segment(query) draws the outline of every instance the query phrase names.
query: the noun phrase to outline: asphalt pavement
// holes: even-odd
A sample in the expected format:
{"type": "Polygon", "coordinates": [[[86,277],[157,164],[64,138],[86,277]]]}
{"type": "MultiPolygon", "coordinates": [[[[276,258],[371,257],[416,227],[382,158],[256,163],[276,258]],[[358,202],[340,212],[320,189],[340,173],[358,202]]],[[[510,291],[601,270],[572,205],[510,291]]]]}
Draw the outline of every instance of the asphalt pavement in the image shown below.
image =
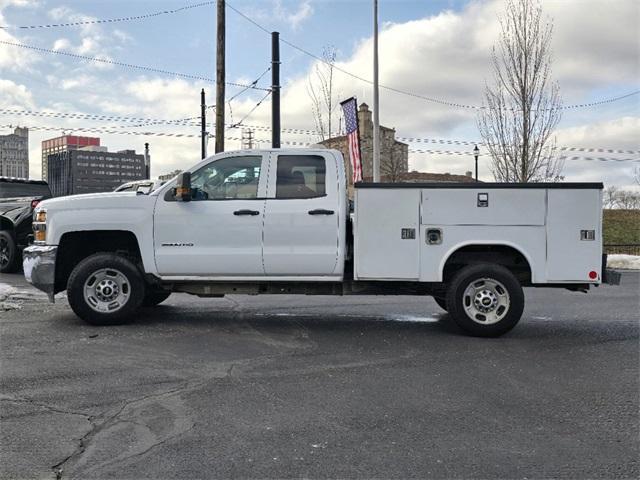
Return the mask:
{"type": "Polygon", "coordinates": [[[496,340],[464,337],[431,299],[414,297],[229,296],[223,299],[201,299],[183,294],[172,295],[164,305],[141,311],[135,324],[113,327],[89,327],[72,314],[62,294],[53,307],[18,275],[0,275],[0,478],[116,478],[120,479],[229,478],[639,478],[639,311],[640,273],[625,273],[621,287],[603,286],[585,295],[561,290],[527,289],[525,315],[514,331],[496,340]]]}

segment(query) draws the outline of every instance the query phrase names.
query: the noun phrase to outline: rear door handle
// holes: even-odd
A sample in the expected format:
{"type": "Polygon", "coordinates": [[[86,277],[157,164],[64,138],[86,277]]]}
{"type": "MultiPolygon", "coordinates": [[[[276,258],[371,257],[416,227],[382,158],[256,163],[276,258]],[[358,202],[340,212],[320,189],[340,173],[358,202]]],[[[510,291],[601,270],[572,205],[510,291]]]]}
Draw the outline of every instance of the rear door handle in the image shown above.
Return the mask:
{"type": "Polygon", "coordinates": [[[333,215],[335,211],[331,210],[321,209],[314,209],[316,210],[311,210],[307,213],[310,215],[333,215]]]}
{"type": "Polygon", "coordinates": [[[233,212],[234,215],[238,216],[245,215],[256,216],[260,214],[260,212],[258,211],[246,209],[241,209],[243,210],[238,210],[233,212]]]}

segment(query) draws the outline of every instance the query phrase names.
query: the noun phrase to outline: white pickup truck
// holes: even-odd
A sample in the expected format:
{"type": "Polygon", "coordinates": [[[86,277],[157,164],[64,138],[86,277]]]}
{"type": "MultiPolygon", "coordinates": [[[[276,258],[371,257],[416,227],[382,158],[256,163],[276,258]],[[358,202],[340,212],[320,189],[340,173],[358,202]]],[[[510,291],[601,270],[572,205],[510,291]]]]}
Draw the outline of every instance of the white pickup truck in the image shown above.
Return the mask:
{"type": "Polygon", "coordinates": [[[524,311],[523,287],[560,287],[581,292],[606,280],[602,251],[601,183],[507,184],[490,183],[355,184],[353,205],[348,198],[343,156],[338,151],[326,149],[275,149],[226,152],[206,159],[163,186],[147,194],[129,192],[82,195],[52,199],[40,203],[34,213],[34,244],[24,251],[24,271],[27,280],[53,298],[55,293],[66,290],[72,311],[89,323],[102,325],[128,321],[139,307],[157,305],[175,291],[217,298],[229,294],[388,295],[430,295],[466,333],[479,336],[499,336],[514,327],[524,311]]]}

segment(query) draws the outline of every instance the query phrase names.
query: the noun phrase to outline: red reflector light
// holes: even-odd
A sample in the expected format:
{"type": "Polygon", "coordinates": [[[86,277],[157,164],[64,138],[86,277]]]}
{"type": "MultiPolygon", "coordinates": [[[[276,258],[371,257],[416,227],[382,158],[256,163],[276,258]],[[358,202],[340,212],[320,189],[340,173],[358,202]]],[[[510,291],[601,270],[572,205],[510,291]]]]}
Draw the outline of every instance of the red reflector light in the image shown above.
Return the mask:
{"type": "Polygon", "coordinates": [[[593,280],[597,279],[598,275],[596,271],[590,271],[589,274],[589,278],[593,280]]]}
{"type": "Polygon", "coordinates": [[[32,200],[31,204],[31,208],[34,209],[35,209],[40,202],[39,200],[32,200]]]}

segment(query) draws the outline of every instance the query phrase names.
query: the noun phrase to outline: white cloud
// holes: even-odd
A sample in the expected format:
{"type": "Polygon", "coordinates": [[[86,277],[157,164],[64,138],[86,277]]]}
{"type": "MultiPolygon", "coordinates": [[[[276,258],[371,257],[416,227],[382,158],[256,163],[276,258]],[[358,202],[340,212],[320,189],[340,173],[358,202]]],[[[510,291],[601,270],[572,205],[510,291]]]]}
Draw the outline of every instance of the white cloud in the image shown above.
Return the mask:
{"type": "Polygon", "coordinates": [[[39,0],[0,0],[0,10],[9,7],[35,7],[40,4],[39,0]]]}
{"type": "MultiPolygon", "coordinates": [[[[39,58],[35,52],[8,45],[0,45],[0,71],[4,69],[12,72],[29,71],[32,66],[39,58]]],[[[0,25],[6,26],[10,26],[3,14],[5,9],[10,6],[25,7],[31,7],[37,5],[37,2],[30,0],[0,0],[0,25]]],[[[0,40],[12,43],[20,43],[20,41],[16,36],[12,35],[8,29],[0,29],[0,40]]]]}
{"type": "Polygon", "coordinates": [[[289,25],[295,30],[299,28],[302,23],[311,17],[314,11],[312,6],[309,0],[303,0],[298,6],[297,10],[289,13],[282,6],[281,0],[277,2],[277,6],[278,16],[282,15],[286,20],[289,25]]]}
{"type": "Polygon", "coordinates": [[[34,107],[34,99],[31,91],[29,91],[25,85],[17,84],[10,80],[0,79],[0,106],[3,108],[19,109],[32,108],[34,107]]]}
{"type": "Polygon", "coordinates": [[[304,0],[298,1],[293,5],[289,5],[291,2],[285,5],[282,0],[270,0],[270,8],[266,9],[255,9],[251,15],[262,23],[273,23],[277,22],[286,25],[293,30],[297,30],[304,22],[311,18],[314,12],[313,6],[311,0],[304,0]]]}

